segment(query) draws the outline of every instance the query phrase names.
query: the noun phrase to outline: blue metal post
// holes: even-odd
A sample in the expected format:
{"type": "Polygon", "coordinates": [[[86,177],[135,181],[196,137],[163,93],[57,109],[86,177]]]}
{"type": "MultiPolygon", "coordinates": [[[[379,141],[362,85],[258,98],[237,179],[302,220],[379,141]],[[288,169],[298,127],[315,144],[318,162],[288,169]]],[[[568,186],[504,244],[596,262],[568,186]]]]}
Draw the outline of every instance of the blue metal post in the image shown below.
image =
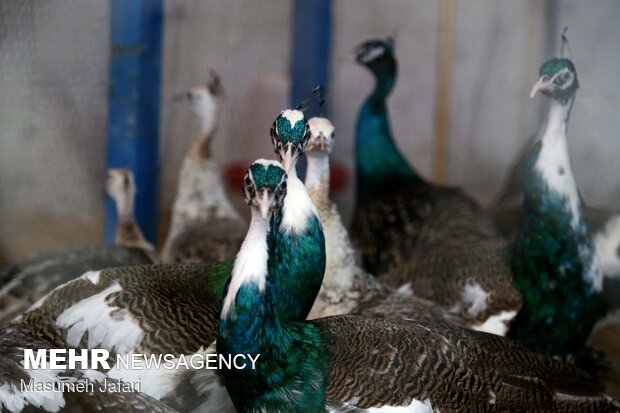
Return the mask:
{"type": "MultiPolygon", "coordinates": [[[[331,0],[295,0],[293,11],[293,38],[291,58],[291,103],[293,107],[300,103],[318,84],[323,84],[327,89],[329,78],[331,35],[331,0]]],[[[306,115],[312,116],[317,114],[315,104],[306,115]]]]}
{"type": "MultiPolygon", "coordinates": [[[[159,171],[159,116],[161,73],[163,10],[163,0],[111,0],[111,43],[108,130],[108,167],[125,167],[131,169],[135,176],[137,191],[135,210],[136,217],[147,238],[152,242],[156,240],[157,226],[159,171]]],[[[107,197],[106,202],[105,239],[108,244],[114,241],[116,213],[112,200],[107,197]]]]}
{"type": "MultiPolygon", "coordinates": [[[[293,36],[291,48],[291,106],[295,107],[319,84],[324,85],[328,94],[330,92],[328,86],[331,51],[331,18],[332,0],[295,0],[293,8],[293,36]]],[[[301,179],[305,179],[306,161],[303,156],[299,163],[298,169],[301,179]]],[[[313,104],[304,115],[308,118],[319,114],[317,106],[313,104]]],[[[326,107],[322,113],[327,116],[326,107]]]]}

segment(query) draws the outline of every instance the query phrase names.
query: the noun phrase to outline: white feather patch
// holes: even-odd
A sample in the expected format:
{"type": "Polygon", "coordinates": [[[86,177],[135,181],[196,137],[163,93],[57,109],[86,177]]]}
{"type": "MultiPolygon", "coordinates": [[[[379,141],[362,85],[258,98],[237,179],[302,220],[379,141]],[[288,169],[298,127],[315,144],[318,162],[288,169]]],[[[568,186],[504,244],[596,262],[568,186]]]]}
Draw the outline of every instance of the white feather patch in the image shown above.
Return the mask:
{"type": "Polygon", "coordinates": [[[91,282],[92,284],[96,285],[98,284],[101,273],[101,271],[88,271],[79,278],[85,279],[91,282]]]}
{"type": "Polygon", "coordinates": [[[580,201],[577,188],[572,171],[567,145],[566,136],[566,119],[568,106],[563,106],[554,101],[551,105],[546,127],[542,139],[542,146],[535,167],[539,171],[549,187],[563,197],[572,216],[571,225],[576,228],[580,220],[580,201]]]}
{"type": "Polygon", "coordinates": [[[66,339],[68,345],[78,347],[84,334],[88,332],[88,348],[102,347],[113,350],[119,353],[133,352],[143,339],[144,334],[136,321],[127,309],[121,309],[111,305],[106,298],[111,294],[121,291],[121,286],[115,282],[111,286],[96,294],[78,302],[61,313],[55,322],[59,327],[68,329],[66,339]]]}
{"type": "Polygon", "coordinates": [[[304,119],[304,115],[302,111],[291,109],[287,109],[287,110],[282,111],[281,116],[287,119],[292,127],[294,127],[297,122],[302,120],[304,119]]]}
{"type": "Polygon", "coordinates": [[[465,286],[462,292],[462,299],[468,306],[467,310],[467,314],[473,318],[477,317],[481,313],[485,311],[487,307],[487,301],[489,294],[477,283],[473,283],[465,286]]]}
{"type": "MultiPolygon", "coordinates": [[[[65,400],[62,392],[52,391],[22,391],[20,382],[15,385],[8,383],[3,383],[0,387],[0,405],[3,409],[13,413],[21,412],[25,407],[29,405],[37,407],[49,412],[56,412],[65,406],[65,400]]],[[[65,370],[53,370],[46,368],[47,369],[27,370],[21,370],[29,379],[24,379],[27,383],[31,378],[36,385],[49,384],[60,382],[72,382],[76,379],[66,377],[62,378],[58,376],[65,370]]]]}
{"type": "Polygon", "coordinates": [[[503,336],[507,333],[510,321],[516,316],[517,312],[515,311],[504,311],[500,313],[490,317],[481,324],[470,326],[475,330],[485,332],[497,335],[503,336]]]}
{"type": "Polygon", "coordinates": [[[582,262],[590,263],[584,270],[585,275],[585,279],[589,282],[593,289],[598,292],[602,291],[603,287],[603,280],[604,276],[602,271],[598,254],[596,252],[592,253],[590,245],[586,246],[582,244],[578,249],[582,262]]]}
{"type": "Polygon", "coordinates": [[[265,289],[266,278],[268,273],[267,266],[268,255],[267,236],[269,229],[269,218],[266,219],[261,217],[259,212],[252,210],[252,218],[248,232],[236,257],[228,290],[222,306],[221,318],[223,319],[227,317],[232,308],[239,290],[243,284],[250,283],[256,284],[261,292],[265,289]]]}
{"type": "Polygon", "coordinates": [[[385,49],[382,47],[373,47],[364,54],[362,55],[361,60],[364,63],[368,63],[383,55],[385,53],[385,49]]]}
{"type": "MultiPolygon", "coordinates": [[[[405,406],[390,406],[388,405],[379,407],[375,407],[363,409],[359,409],[360,412],[373,413],[431,413],[435,412],[430,399],[422,400],[413,399],[409,405],[405,406]]],[[[347,403],[347,407],[328,410],[331,413],[346,412],[348,407],[356,405],[354,403],[350,404],[347,403]]],[[[358,400],[351,400],[356,402],[358,400]]]]}
{"type": "MultiPolygon", "coordinates": [[[[56,291],[61,289],[76,280],[71,280],[59,285],[39,299],[28,308],[25,313],[31,312],[41,307],[50,295],[56,291]]],[[[87,280],[95,285],[98,284],[99,278],[102,271],[89,271],[76,278],[77,279],[87,280]]],[[[13,320],[13,323],[17,323],[21,320],[22,316],[20,315],[13,320]]]]}
{"type": "Polygon", "coordinates": [[[306,188],[301,180],[297,176],[295,169],[294,164],[288,174],[287,194],[285,198],[282,212],[283,216],[281,226],[292,235],[297,235],[303,233],[307,228],[310,217],[314,215],[318,217],[318,212],[310,197],[306,188]]]}

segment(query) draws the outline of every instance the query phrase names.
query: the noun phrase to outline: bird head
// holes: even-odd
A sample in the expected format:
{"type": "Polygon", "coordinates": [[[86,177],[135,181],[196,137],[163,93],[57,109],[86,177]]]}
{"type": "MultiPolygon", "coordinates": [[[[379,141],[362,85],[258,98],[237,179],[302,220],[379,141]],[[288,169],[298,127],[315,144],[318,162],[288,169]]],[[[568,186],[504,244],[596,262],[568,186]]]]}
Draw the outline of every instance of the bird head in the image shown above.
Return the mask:
{"type": "Polygon", "coordinates": [[[223,96],[223,90],[219,75],[213,70],[209,70],[209,79],[204,85],[196,86],[175,95],[174,100],[188,107],[193,114],[201,120],[205,128],[212,129],[215,125],[221,99],[223,96]]]}
{"type": "Polygon", "coordinates": [[[136,187],[133,173],[128,168],[113,168],[108,170],[105,185],[106,191],[115,202],[119,210],[125,213],[130,213],[133,208],[133,202],[136,191],[136,187]]]}
{"type": "Polygon", "coordinates": [[[262,218],[267,218],[269,214],[282,208],[287,189],[287,175],[282,166],[279,162],[270,160],[260,159],[254,162],[248,169],[244,177],[244,182],[243,189],[245,202],[252,208],[261,213],[262,218]]]}
{"type": "Polygon", "coordinates": [[[331,153],[334,141],[335,132],[335,128],[329,119],[322,117],[314,117],[308,120],[308,124],[310,129],[310,138],[306,149],[306,153],[320,153],[328,155],[331,153]]]}
{"type": "Polygon", "coordinates": [[[288,174],[294,167],[298,158],[304,151],[310,137],[310,132],[308,124],[303,113],[299,110],[287,109],[280,113],[273,123],[270,132],[274,150],[288,174]]]}
{"type": "Polygon", "coordinates": [[[366,67],[377,76],[388,72],[394,71],[396,67],[396,62],[394,54],[394,40],[389,36],[387,39],[373,39],[367,40],[356,46],[353,50],[354,57],[358,63],[366,67]]]}
{"type": "Polygon", "coordinates": [[[579,87],[579,83],[577,77],[576,69],[572,61],[566,58],[554,58],[544,63],[540,68],[539,75],[539,79],[533,87],[531,92],[530,97],[534,97],[537,92],[540,92],[563,104],[570,101],[579,87]]]}

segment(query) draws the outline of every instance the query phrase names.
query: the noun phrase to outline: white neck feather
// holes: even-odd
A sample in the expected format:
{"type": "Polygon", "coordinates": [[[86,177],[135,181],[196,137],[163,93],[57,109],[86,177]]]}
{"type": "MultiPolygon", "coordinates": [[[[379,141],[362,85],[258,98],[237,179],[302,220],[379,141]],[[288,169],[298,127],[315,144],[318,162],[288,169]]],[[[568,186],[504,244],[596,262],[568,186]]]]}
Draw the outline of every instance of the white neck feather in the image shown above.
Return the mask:
{"type": "Polygon", "coordinates": [[[305,185],[313,201],[318,208],[320,203],[329,202],[329,182],[330,177],[329,156],[323,153],[316,153],[312,152],[307,154],[307,168],[306,172],[305,185]]]}
{"type": "Polygon", "coordinates": [[[207,135],[211,135],[216,127],[219,113],[219,104],[217,98],[206,92],[193,109],[194,114],[198,117],[200,124],[200,128],[201,136],[207,135]]]}
{"type": "Polygon", "coordinates": [[[317,210],[310,197],[306,188],[297,175],[296,168],[296,162],[293,162],[287,173],[288,177],[287,194],[284,201],[281,226],[285,230],[294,235],[303,233],[307,228],[308,222],[312,215],[318,216],[317,210]]]}
{"type": "Polygon", "coordinates": [[[575,229],[580,220],[580,201],[577,188],[572,171],[568,150],[566,137],[567,119],[571,105],[570,103],[563,105],[552,99],[550,110],[547,118],[547,122],[542,139],[542,145],[536,165],[537,170],[541,173],[549,188],[557,192],[564,198],[568,208],[572,214],[572,225],[575,229]]]}
{"type": "Polygon", "coordinates": [[[270,216],[263,218],[260,213],[252,208],[252,216],[249,228],[246,236],[236,257],[228,290],[223,303],[221,315],[221,319],[227,318],[234,305],[237,294],[242,285],[251,283],[256,284],[261,292],[264,292],[268,272],[267,268],[268,254],[267,236],[269,229],[270,216]]]}
{"type": "Polygon", "coordinates": [[[123,219],[133,218],[134,202],[135,195],[132,191],[132,193],[123,193],[118,195],[114,197],[118,217],[123,219]]]}

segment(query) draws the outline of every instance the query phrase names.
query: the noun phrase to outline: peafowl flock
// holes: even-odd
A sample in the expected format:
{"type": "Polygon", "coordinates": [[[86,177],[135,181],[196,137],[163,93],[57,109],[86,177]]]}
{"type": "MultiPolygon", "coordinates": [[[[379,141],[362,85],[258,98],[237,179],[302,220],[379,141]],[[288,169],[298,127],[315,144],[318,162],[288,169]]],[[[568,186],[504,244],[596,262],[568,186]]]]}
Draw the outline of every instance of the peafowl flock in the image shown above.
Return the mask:
{"type": "Polygon", "coordinates": [[[0,272],[0,411],[5,412],[386,412],[454,413],[479,412],[620,413],[620,404],[602,384],[586,339],[606,313],[603,273],[620,274],[620,219],[614,217],[592,238],[569,160],[567,126],[579,84],[576,66],[567,55],[543,63],[531,95],[542,94],[549,98],[550,106],[543,133],[524,155],[521,218],[510,240],[502,237],[491,216],[460,188],[438,185],[423,177],[399,150],[391,130],[387,99],[395,86],[398,68],[393,39],[370,39],[354,49],[355,61],[372,73],[376,85],[360,107],[355,134],[356,201],[352,225],[348,231],[330,194],[330,159],[334,147],[336,126],[324,115],[307,119],[303,105],[279,112],[269,128],[248,130],[248,138],[270,140],[276,159],[255,159],[244,172],[240,190],[252,217],[247,225],[232,205],[224,187],[219,164],[211,149],[218,123],[223,87],[215,71],[207,83],[176,96],[198,119],[201,128],[181,167],[171,226],[159,263],[153,246],[144,237],[132,212],[137,187],[130,169],[110,169],[105,185],[118,210],[116,245],[90,247],[39,254],[0,272]],[[27,369],[24,350],[103,349],[115,356],[145,356],[132,367],[111,360],[110,368],[96,370],[80,363],[75,369],[27,369]],[[215,370],[193,365],[170,369],[145,361],[164,354],[174,360],[215,357],[253,359],[251,369],[225,363],[215,370]],[[74,392],[68,386],[89,383],[141,383],[138,390],[122,394],[114,391],[74,392]],[[59,391],[29,392],[19,385],[26,378],[59,387],[59,391]],[[298,177],[297,164],[302,155],[307,157],[305,183],[298,177]]]}

